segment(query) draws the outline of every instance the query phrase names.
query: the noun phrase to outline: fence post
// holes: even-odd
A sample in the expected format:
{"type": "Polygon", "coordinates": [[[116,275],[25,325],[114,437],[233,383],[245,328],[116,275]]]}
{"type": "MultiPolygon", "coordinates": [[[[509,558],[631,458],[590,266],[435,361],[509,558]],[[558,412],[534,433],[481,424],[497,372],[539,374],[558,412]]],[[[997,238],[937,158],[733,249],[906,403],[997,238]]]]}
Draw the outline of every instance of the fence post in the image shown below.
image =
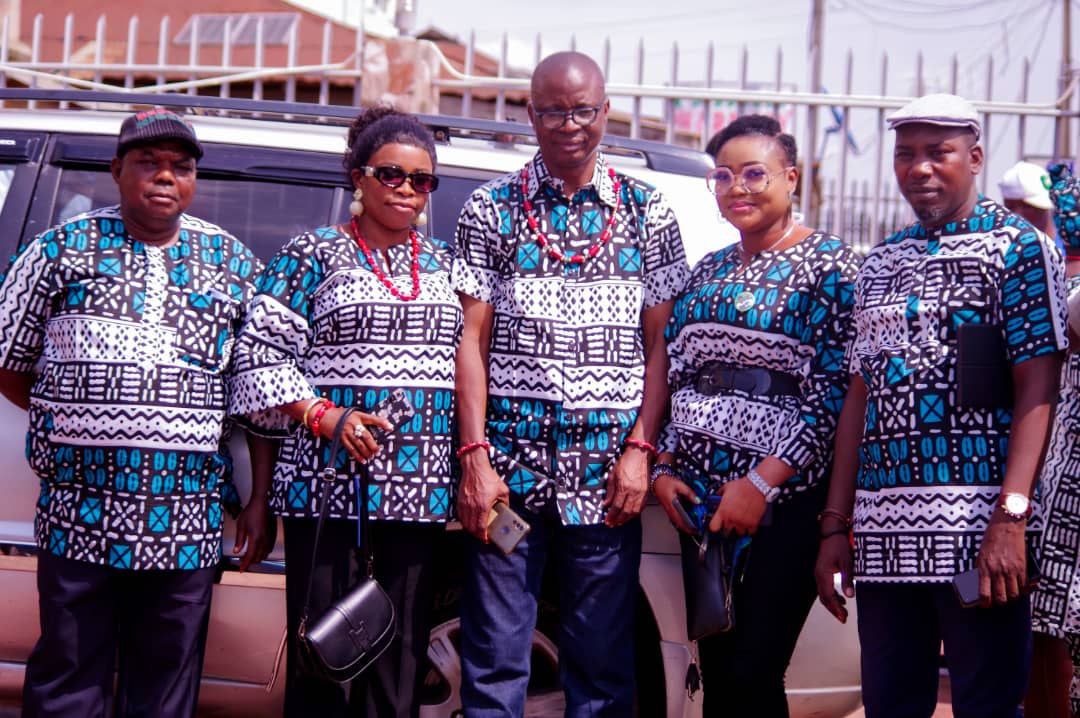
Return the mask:
{"type": "MultiPolygon", "coordinates": [[[[2,19],[2,24],[0,24],[0,32],[2,32],[2,37],[0,37],[0,63],[7,64],[9,53],[9,32],[10,20],[9,15],[4,15],[2,19]]],[[[6,88],[7,84],[7,76],[6,72],[0,72],[0,87],[6,88]]],[[[0,108],[4,107],[6,103],[0,99],[0,108]]]]}
{"type": "Polygon", "coordinates": [[[157,59],[157,63],[156,84],[161,85],[165,84],[166,80],[164,70],[168,62],[169,32],[169,16],[162,16],[159,26],[159,41],[157,59]]]}
{"type": "Polygon", "coordinates": [[[136,61],[136,56],[138,29],[138,15],[134,15],[129,19],[128,40],[126,52],[126,62],[127,66],[125,74],[125,89],[131,89],[134,85],[134,74],[132,69],[135,65],[136,61]]]}
{"type": "MultiPolygon", "coordinates": [[[[884,127],[884,109],[878,108],[876,115],[877,121],[876,128],[877,138],[875,158],[874,191],[874,196],[871,208],[871,247],[884,235],[881,224],[882,210],[882,182],[884,148],[886,133],[884,127]]],[[[888,66],[888,54],[883,52],[881,61],[880,90],[881,96],[886,96],[887,92],[888,66]]]]}
{"type": "MultiPolygon", "coordinates": [[[[842,118],[840,130],[841,151],[838,186],[840,191],[837,200],[837,213],[840,231],[836,233],[843,237],[846,232],[846,216],[845,187],[847,183],[848,135],[850,124],[850,108],[845,106],[842,112],[842,118]]],[[[849,48],[846,60],[845,95],[851,95],[853,75],[853,54],[849,48]]]]}
{"type": "MultiPolygon", "coordinates": [[[[189,51],[188,63],[193,69],[189,74],[188,79],[193,82],[198,79],[198,74],[196,68],[198,67],[199,45],[199,32],[200,20],[199,15],[193,15],[190,20],[189,51]]],[[[193,84],[187,88],[187,94],[192,95],[197,94],[197,87],[193,84]]]]}
{"type": "MultiPolygon", "coordinates": [[[[1030,60],[1025,56],[1022,66],[1022,71],[1020,101],[1024,103],[1028,102],[1028,97],[1030,74],[1030,60]]],[[[1017,160],[1023,160],[1025,155],[1026,123],[1026,116],[1021,113],[1018,117],[1018,153],[1017,160]]]]}
{"type": "MultiPolygon", "coordinates": [[[[640,95],[635,95],[632,99],[632,112],[630,134],[631,138],[639,139],[641,136],[641,121],[642,101],[640,95]]],[[[644,85],[644,58],[645,54],[643,38],[639,38],[636,66],[636,81],[639,86],[644,85]]]]}
{"type": "MultiPolygon", "coordinates": [[[[256,21],[254,55],[254,63],[257,70],[263,69],[265,46],[265,29],[264,16],[260,15],[256,21]]],[[[263,100],[263,81],[261,75],[254,79],[252,95],[254,100],[263,100]]]]}
{"type": "MultiPolygon", "coordinates": [[[[36,67],[40,60],[40,50],[43,19],[43,15],[39,13],[35,15],[32,28],[31,49],[31,63],[36,67]]],[[[29,83],[30,88],[36,88],[38,83],[36,76],[31,76],[29,83]]],[[[34,109],[38,106],[36,101],[32,100],[28,102],[29,109],[34,109]]]]}
{"type": "MultiPolygon", "coordinates": [[[[781,45],[778,45],[776,55],[775,86],[775,91],[779,93],[782,89],[783,50],[781,45]]],[[[781,103],[778,102],[774,104],[774,116],[779,120],[781,112],[781,103]]]]}
{"type": "MultiPolygon", "coordinates": [[[[991,114],[988,112],[984,114],[981,141],[985,152],[989,157],[990,147],[990,134],[991,114]]],[[[985,98],[988,101],[992,99],[992,87],[994,63],[992,53],[987,58],[987,68],[985,98]]],[[[989,178],[989,171],[985,167],[980,177],[981,189],[982,194],[986,194],[989,178]]]]}
{"type": "MultiPolygon", "coordinates": [[[[739,90],[746,90],[748,81],[748,47],[744,44],[741,49],[739,69],[739,90]]],[[[740,116],[746,113],[746,102],[739,101],[736,105],[736,113],[740,116]]]]}
{"type": "MultiPolygon", "coordinates": [[[[666,117],[665,130],[665,141],[669,144],[674,143],[675,137],[675,121],[676,101],[673,97],[665,102],[666,117]]],[[[670,83],[673,88],[678,86],[678,72],[679,52],[678,43],[674,42],[672,46],[670,83]]]]}
{"type": "MultiPolygon", "coordinates": [[[[464,63],[464,71],[466,75],[471,78],[474,72],[474,63],[476,35],[475,30],[471,30],[466,48],[464,63]]],[[[468,118],[472,116],[472,110],[473,96],[471,86],[464,88],[462,96],[462,113],[463,117],[468,118]]]]}
{"type": "MultiPolygon", "coordinates": [[[[225,74],[229,74],[231,69],[232,61],[232,17],[226,17],[223,28],[221,64],[221,71],[225,74]]],[[[225,81],[220,85],[219,96],[227,98],[231,93],[231,83],[225,81]]]]}
{"type": "MultiPolygon", "coordinates": [[[[704,115],[703,134],[701,142],[701,146],[704,148],[712,137],[714,131],[713,126],[713,105],[712,101],[708,99],[704,101],[704,115]]],[[[711,40],[706,47],[706,66],[705,71],[706,81],[706,88],[712,89],[714,82],[715,46],[711,40]]]]}
{"type": "MultiPolygon", "coordinates": [[[[497,72],[497,76],[500,80],[505,77],[507,72],[508,44],[508,34],[504,31],[501,41],[499,58],[497,72]]],[[[505,105],[506,103],[505,90],[500,87],[497,93],[495,111],[495,121],[501,121],[505,120],[505,105]]]]}
{"type": "MultiPolygon", "coordinates": [[[[65,66],[63,73],[64,77],[70,77],[71,73],[67,68],[71,61],[72,47],[72,41],[74,30],[74,14],[69,12],[65,17],[64,26],[64,33],[62,55],[62,61],[65,66]]],[[[68,109],[70,103],[63,101],[59,104],[61,109],[68,109]]],[[[6,62],[6,56],[3,61],[6,62]]]]}
{"type": "Polygon", "coordinates": [[[358,75],[354,78],[353,101],[353,106],[359,109],[362,105],[363,66],[365,47],[365,9],[363,4],[361,4],[359,17],[354,44],[354,69],[358,75]]]}

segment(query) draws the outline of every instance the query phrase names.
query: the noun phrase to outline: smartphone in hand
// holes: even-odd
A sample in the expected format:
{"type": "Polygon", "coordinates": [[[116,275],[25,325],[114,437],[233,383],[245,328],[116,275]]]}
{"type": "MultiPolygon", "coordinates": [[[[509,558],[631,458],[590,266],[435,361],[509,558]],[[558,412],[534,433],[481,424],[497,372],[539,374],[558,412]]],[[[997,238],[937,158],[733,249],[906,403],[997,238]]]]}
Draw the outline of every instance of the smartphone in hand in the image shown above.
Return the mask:
{"type": "Polygon", "coordinates": [[[530,525],[515,512],[504,501],[497,501],[494,506],[489,517],[488,534],[490,541],[506,555],[511,554],[519,543],[531,529],[530,525]]]}
{"type": "MultiPolygon", "coordinates": [[[[377,405],[368,413],[388,420],[393,426],[395,431],[414,416],[415,411],[406,391],[397,388],[385,399],[377,405]]],[[[366,425],[376,443],[383,445],[389,433],[379,425],[366,425]]]]}

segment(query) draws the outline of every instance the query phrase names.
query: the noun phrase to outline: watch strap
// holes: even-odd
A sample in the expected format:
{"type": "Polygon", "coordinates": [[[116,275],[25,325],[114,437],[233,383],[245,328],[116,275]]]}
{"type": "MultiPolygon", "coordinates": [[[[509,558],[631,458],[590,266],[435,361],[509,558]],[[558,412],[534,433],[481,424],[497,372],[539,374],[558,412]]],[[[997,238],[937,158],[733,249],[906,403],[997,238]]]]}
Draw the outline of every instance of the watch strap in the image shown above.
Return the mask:
{"type": "Polygon", "coordinates": [[[767,503],[772,503],[780,494],[780,488],[771,486],[754,468],[750,468],[747,473],[747,477],[751,483],[764,497],[767,503]]]}

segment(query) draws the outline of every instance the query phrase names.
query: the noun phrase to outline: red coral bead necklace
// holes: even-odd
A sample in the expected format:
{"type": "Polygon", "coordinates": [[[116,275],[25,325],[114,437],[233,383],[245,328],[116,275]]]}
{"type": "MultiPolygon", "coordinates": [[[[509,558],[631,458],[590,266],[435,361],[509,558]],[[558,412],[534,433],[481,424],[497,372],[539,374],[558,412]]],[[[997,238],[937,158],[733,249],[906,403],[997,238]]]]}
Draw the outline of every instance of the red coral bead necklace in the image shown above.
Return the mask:
{"type": "Polygon", "coordinates": [[[521,170],[521,187],[523,199],[523,206],[527,222],[536,243],[552,259],[565,265],[581,265],[598,254],[605,244],[611,239],[613,226],[616,220],[621,204],[621,191],[622,185],[613,168],[608,167],[608,174],[613,183],[613,189],[616,199],[614,208],[597,242],[590,246],[584,251],[568,257],[557,247],[549,242],[540,230],[538,220],[532,214],[533,206],[528,194],[528,164],[521,170]]]}
{"type": "Polygon", "coordinates": [[[412,290],[410,295],[402,294],[378,264],[366,242],[363,238],[357,220],[354,215],[351,219],[351,228],[356,242],[375,276],[388,290],[394,297],[402,301],[412,301],[418,298],[421,291],[419,265],[420,244],[418,235],[415,229],[410,230],[409,237],[411,248],[411,268],[412,290]]]}

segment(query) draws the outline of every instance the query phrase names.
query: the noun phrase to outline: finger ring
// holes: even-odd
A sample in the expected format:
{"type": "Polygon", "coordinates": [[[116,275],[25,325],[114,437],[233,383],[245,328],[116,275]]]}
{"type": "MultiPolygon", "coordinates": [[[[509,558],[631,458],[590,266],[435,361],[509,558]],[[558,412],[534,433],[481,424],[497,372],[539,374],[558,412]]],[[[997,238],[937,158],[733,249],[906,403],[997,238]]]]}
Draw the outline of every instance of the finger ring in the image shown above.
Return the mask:
{"type": "Polygon", "coordinates": [[[353,431],[355,437],[359,439],[363,438],[367,431],[366,427],[362,424],[356,424],[353,431]]]}

